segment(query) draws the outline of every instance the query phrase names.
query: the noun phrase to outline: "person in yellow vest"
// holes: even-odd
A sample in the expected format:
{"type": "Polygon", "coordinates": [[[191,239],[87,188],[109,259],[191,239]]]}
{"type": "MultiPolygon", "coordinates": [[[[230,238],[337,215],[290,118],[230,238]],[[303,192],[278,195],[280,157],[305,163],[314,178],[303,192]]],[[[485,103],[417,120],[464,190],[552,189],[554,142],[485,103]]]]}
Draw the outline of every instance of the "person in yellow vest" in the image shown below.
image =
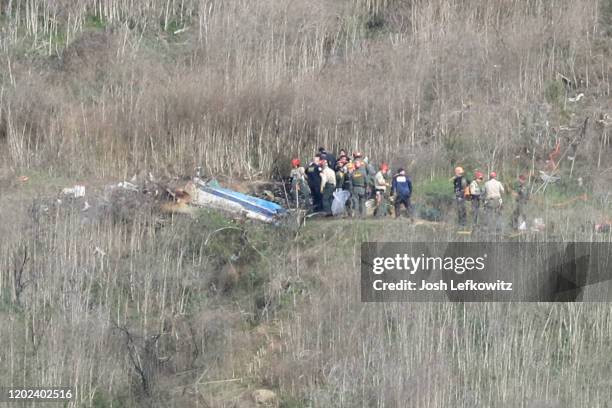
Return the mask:
{"type": "Polygon", "coordinates": [[[301,205],[309,209],[311,206],[311,196],[304,167],[301,164],[299,159],[295,158],[291,160],[292,169],[290,175],[291,187],[291,191],[295,199],[297,206],[301,205]]]}
{"type": "Polygon", "coordinates": [[[350,176],[353,213],[353,217],[358,210],[359,217],[364,217],[366,214],[366,210],[365,203],[366,199],[367,177],[366,171],[361,160],[356,160],[354,163],[354,169],[350,176]]]}
{"type": "Polygon", "coordinates": [[[478,225],[478,220],[480,209],[481,203],[484,198],[484,176],[482,172],[476,172],[474,173],[475,178],[470,184],[470,196],[472,211],[472,218],[474,226],[478,225]]]}

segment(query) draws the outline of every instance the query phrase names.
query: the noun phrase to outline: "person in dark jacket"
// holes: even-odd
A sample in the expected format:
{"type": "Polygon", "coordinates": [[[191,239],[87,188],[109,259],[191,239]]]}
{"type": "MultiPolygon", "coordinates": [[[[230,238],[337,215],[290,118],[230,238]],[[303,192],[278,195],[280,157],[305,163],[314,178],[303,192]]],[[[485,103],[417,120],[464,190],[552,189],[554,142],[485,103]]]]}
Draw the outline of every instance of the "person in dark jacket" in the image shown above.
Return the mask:
{"type": "Polygon", "coordinates": [[[312,195],[313,209],[314,212],[318,212],[322,211],[322,207],[321,180],[321,173],[322,169],[320,165],[320,155],[318,154],[314,156],[312,163],[311,161],[305,170],[308,181],[308,184],[312,195]]]}
{"type": "Polygon", "coordinates": [[[393,177],[392,186],[392,194],[394,197],[395,217],[399,218],[402,204],[404,205],[411,220],[413,219],[413,212],[411,204],[411,196],[413,189],[411,179],[406,174],[404,168],[399,168],[397,174],[393,177]]]}
{"type": "Polygon", "coordinates": [[[457,210],[458,224],[461,226],[465,226],[467,221],[467,214],[465,202],[465,189],[468,185],[468,182],[464,175],[464,171],[462,167],[455,167],[455,177],[452,179],[457,210]]]}
{"type": "Polygon", "coordinates": [[[341,157],[337,161],[335,170],[336,174],[336,189],[344,189],[349,190],[348,185],[349,180],[348,179],[348,170],[346,166],[348,162],[346,159],[341,157]]]}
{"type": "Polygon", "coordinates": [[[337,160],[338,161],[339,161],[343,159],[348,163],[350,160],[346,150],[344,149],[340,149],[338,153],[337,160]]]}
{"type": "Polygon", "coordinates": [[[328,165],[331,169],[335,169],[336,165],[336,160],[337,162],[335,155],[329,152],[323,147],[319,147],[318,151],[319,151],[320,158],[323,159],[327,160],[328,165]]]}

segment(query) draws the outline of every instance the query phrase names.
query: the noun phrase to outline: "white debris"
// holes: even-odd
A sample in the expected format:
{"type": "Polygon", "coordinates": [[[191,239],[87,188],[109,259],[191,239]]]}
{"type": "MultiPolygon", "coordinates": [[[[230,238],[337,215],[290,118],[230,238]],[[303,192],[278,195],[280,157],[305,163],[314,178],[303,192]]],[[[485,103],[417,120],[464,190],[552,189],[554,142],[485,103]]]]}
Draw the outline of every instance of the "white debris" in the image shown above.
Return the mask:
{"type": "Polygon", "coordinates": [[[541,218],[535,218],[533,222],[532,229],[532,231],[537,232],[543,231],[545,229],[545,225],[543,219],[541,218]]]}
{"type": "Polygon", "coordinates": [[[138,192],[139,190],[138,186],[132,183],[127,181],[122,181],[124,182],[119,182],[116,186],[116,187],[125,189],[126,190],[134,191],[138,192]]]}
{"type": "Polygon", "coordinates": [[[583,93],[579,93],[579,94],[575,96],[577,97],[569,98],[568,97],[568,101],[571,102],[577,102],[581,100],[584,96],[584,94],[583,93]]]}
{"type": "Polygon", "coordinates": [[[72,196],[76,198],[84,197],[85,195],[85,186],[80,185],[76,185],[73,187],[69,188],[65,188],[62,190],[62,194],[65,195],[72,196]]]}
{"type": "Polygon", "coordinates": [[[560,178],[559,176],[555,176],[545,173],[547,172],[541,171],[540,172],[540,178],[546,183],[554,183],[560,180],[560,178]]]}

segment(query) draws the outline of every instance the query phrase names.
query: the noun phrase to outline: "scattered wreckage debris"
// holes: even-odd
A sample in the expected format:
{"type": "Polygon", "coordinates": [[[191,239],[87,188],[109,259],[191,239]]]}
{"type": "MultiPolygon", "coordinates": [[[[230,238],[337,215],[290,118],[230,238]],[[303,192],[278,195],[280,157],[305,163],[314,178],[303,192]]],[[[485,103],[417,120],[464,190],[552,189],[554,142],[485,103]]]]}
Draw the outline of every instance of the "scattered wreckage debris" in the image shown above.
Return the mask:
{"type": "Polygon", "coordinates": [[[190,215],[194,214],[197,208],[191,205],[192,198],[190,194],[186,192],[183,188],[177,188],[173,190],[169,188],[166,188],[166,192],[169,196],[171,200],[164,202],[161,206],[162,212],[174,213],[178,213],[190,215]]]}
{"type": "Polygon", "coordinates": [[[85,196],[86,189],[85,186],[81,185],[76,185],[73,187],[69,187],[62,189],[62,194],[66,196],[70,196],[76,198],[80,198],[85,196]]]}
{"type": "Polygon", "coordinates": [[[221,187],[214,181],[208,183],[197,177],[195,177],[191,182],[187,183],[183,191],[190,197],[184,200],[190,205],[215,209],[256,220],[271,223],[277,222],[278,218],[285,214],[287,210],[278,204],[273,202],[225,188],[221,187]]]}
{"type": "MultiPolygon", "coordinates": [[[[141,185],[129,181],[125,181],[105,186],[101,194],[95,190],[87,192],[87,201],[85,201],[86,191],[85,186],[79,185],[63,188],[56,204],[61,205],[68,201],[73,205],[77,202],[82,211],[96,210],[102,208],[110,209],[111,213],[121,219],[128,219],[134,216],[136,211],[146,210],[151,212],[178,213],[193,215],[198,208],[212,208],[239,217],[271,223],[275,222],[288,211],[277,203],[233,190],[221,187],[216,180],[205,181],[198,177],[183,179],[176,178],[164,183],[155,181],[146,181],[141,185]]],[[[266,198],[274,198],[274,193],[267,189],[262,191],[266,198]]]]}

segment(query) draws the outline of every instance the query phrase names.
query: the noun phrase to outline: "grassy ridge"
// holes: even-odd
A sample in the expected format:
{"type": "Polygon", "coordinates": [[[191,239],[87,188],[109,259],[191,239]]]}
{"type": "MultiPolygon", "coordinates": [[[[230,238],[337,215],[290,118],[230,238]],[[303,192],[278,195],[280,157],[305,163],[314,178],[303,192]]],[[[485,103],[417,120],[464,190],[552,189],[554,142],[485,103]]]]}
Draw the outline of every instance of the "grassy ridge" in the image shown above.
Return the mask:
{"type": "MultiPolygon", "coordinates": [[[[14,167],[45,167],[58,174],[120,176],[144,170],[162,174],[184,173],[203,163],[209,173],[242,176],[275,174],[275,167],[285,168],[291,155],[307,157],[317,145],[362,150],[375,160],[406,166],[423,177],[446,174],[455,163],[513,173],[541,168],[558,137],[568,144],[575,132],[560,129],[577,127],[586,115],[595,118],[607,112],[609,81],[605,6],[596,1],[562,1],[551,5],[540,2],[460,2],[444,0],[429,2],[367,1],[311,2],[308,6],[293,0],[277,2],[152,1],[145,4],[118,1],[61,3],[15,0],[2,7],[2,96],[0,100],[0,141],[5,147],[7,165],[14,167]],[[566,101],[579,92],[587,92],[580,104],[566,101]],[[559,72],[572,82],[567,89],[558,81],[559,72]]],[[[589,170],[609,167],[607,154],[592,162],[608,141],[592,121],[587,140],[579,148],[579,159],[589,170]]]]}
{"type": "Polygon", "coordinates": [[[610,353],[610,308],[603,304],[548,305],[492,304],[362,304],[359,300],[359,249],[362,241],[453,239],[454,230],[437,230],[393,220],[307,222],[302,229],[230,222],[214,212],[203,212],[195,219],[165,219],[139,210],[131,218],[109,211],[92,220],[76,208],[41,209],[48,204],[34,203],[15,237],[1,243],[1,316],[7,329],[0,331],[2,360],[8,363],[2,381],[7,384],[50,382],[77,386],[80,402],[87,406],[181,405],[250,406],[250,391],[259,387],[272,388],[287,407],[330,406],[518,406],[542,400],[565,405],[605,406],[610,397],[605,356],[610,353]]]}
{"type": "Polygon", "coordinates": [[[14,0],[0,2],[0,297],[2,385],[67,384],[79,391],[75,406],[170,406],[253,407],[250,391],[261,387],[275,390],[283,407],[424,407],[607,406],[610,399],[611,308],[604,304],[549,305],[363,304],[359,302],[359,244],[367,240],[455,239],[453,228],[412,227],[392,220],[309,222],[302,229],[233,222],[214,212],[203,212],[194,219],[161,217],[153,207],[109,205],[84,213],[80,202],[56,204],[57,189],[79,182],[87,184],[88,193],[104,182],[150,172],[162,178],[191,173],[201,163],[208,174],[250,179],[285,173],[289,157],[307,158],[317,146],[363,150],[374,160],[408,168],[415,181],[415,202],[425,211],[438,206],[442,221],[452,221],[449,175],[456,164],[484,171],[496,169],[505,183],[526,172],[537,178],[558,138],[564,149],[578,134],[586,116],[590,119],[572,168],[565,153],[560,157],[562,182],[533,197],[530,215],[544,218],[552,238],[592,240],[590,223],[606,218],[609,208],[609,139],[605,117],[610,107],[610,1],[423,1],[364,0],[352,1],[241,0],[65,1],[14,0]],[[555,208],[586,191],[590,201],[555,208]],[[16,181],[18,175],[31,176],[26,184],[16,181]],[[583,92],[582,101],[568,100],[583,92]]]}

